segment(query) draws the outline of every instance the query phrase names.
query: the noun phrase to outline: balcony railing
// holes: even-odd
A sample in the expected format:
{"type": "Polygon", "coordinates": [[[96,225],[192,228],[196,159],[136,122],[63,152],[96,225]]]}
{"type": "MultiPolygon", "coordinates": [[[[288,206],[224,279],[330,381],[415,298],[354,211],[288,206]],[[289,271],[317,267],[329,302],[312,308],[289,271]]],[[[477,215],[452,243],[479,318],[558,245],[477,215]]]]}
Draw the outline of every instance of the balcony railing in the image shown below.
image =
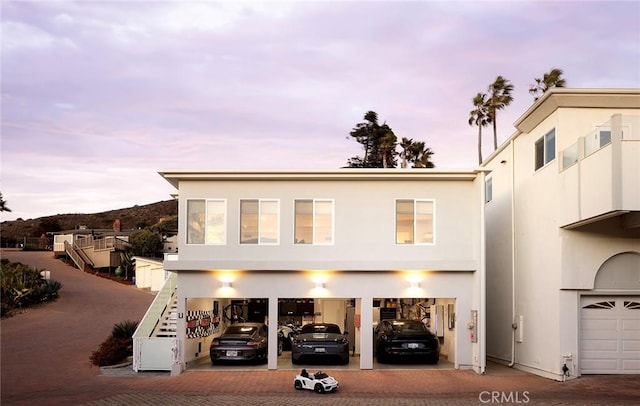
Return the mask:
{"type": "Polygon", "coordinates": [[[560,219],[562,227],[573,228],[597,221],[635,211],[640,211],[640,114],[636,116],[616,114],[608,121],[598,126],[592,131],[581,137],[574,143],[563,150],[559,162],[561,189],[560,219]]]}

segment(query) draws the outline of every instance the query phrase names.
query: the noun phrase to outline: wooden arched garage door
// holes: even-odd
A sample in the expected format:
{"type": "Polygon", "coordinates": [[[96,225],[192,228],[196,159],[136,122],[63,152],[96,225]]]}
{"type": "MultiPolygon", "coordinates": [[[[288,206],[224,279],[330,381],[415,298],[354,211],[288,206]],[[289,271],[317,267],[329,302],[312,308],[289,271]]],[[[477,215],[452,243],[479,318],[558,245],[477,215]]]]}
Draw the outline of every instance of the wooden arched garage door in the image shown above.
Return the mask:
{"type": "Polygon", "coordinates": [[[640,374],[640,296],[582,296],[581,301],[580,347],[580,370],[582,374],[640,374]]]}

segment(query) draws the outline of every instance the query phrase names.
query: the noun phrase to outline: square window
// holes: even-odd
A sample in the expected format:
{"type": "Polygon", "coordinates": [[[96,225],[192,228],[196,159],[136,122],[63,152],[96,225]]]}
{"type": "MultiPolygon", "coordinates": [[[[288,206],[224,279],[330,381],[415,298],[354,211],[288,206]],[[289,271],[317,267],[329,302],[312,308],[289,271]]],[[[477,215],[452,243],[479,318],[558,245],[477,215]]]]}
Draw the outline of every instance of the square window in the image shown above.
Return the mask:
{"type": "Polygon", "coordinates": [[[295,226],[294,244],[311,244],[316,245],[333,244],[333,234],[334,202],[331,200],[309,199],[295,200],[295,226]]]}
{"type": "Polygon", "coordinates": [[[240,244],[278,244],[279,240],[279,202],[276,200],[249,199],[240,201],[240,244]]]}
{"type": "Polygon", "coordinates": [[[396,199],[396,244],[432,244],[434,241],[434,201],[428,200],[396,199]]]}

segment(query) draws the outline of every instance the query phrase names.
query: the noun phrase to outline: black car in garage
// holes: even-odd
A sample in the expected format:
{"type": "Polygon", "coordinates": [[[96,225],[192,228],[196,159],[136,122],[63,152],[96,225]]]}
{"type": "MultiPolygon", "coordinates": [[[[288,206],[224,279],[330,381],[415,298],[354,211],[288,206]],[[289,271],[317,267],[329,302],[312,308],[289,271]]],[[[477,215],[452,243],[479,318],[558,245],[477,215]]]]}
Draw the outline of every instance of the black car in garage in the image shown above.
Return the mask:
{"type": "Polygon", "coordinates": [[[257,323],[243,322],[229,325],[221,336],[213,339],[210,346],[210,356],[212,364],[219,361],[244,361],[267,362],[268,350],[268,327],[263,323],[257,323]]]}
{"type": "Polygon", "coordinates": [[[330,323],[313,323],[305,325],[301,328],[300,333],[293,339],[291,352],[293,364],[299,364],[303,359],[314,360],[336,360],[342,364],[349,364],[349,342],[346,333],[342,333],[338,325],[330,323]]]}
{"type": "Polygon", "coordinates": [[[394,361],[419,361],[433,364],[437,364],[440,354],[440,344],[439,340],[422,322],[417,320],[397,319],[391,320],[383,320],[379,323],[374,332],[374,345],[377,362],[384,363],[394,361]]]}

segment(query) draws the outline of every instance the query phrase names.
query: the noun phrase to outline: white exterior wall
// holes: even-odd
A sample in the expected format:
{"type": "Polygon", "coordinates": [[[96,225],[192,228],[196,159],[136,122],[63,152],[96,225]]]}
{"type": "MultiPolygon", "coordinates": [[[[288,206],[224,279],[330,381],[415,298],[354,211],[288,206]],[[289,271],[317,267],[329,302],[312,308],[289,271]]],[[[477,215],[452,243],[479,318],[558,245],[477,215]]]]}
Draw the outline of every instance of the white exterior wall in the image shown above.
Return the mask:
{"type": "MultiPolygon", "coordinates": [[[[492,171],[488,176],[493,178],[493,201],[486,205],[487,239],[487,271],[488,355],[498,360],[515,363],[516,367],[554,379],[562,379],[563,356],[571,354],[571,377],[575,377],[579,340],[580,294],[594,287],[594,278],[602,263],[615,254],[623,252],[640,252],[640,240],[630,231],[624,231],[615,223],[599,223],[597,232],[562,229],[563,225],[593,216],[605,214],[616,208],[615,187],[619,180],[609,145],[587,157],[589,161],[581,173],[561,174],[561,151],[618,114],[638,116],[638,110],[630,108],[586,108],[557,108],[529,129],[530,123],[522,124],[528,132],[518,132],[482,166],[492,171]],[[535,142],[554,128],[556,129],[556,159],[535,171],[535,142]],[[512,356],[513,342],[510,323],[522,319],[515,333],[515,360],[512,356]],[[515,298],[514,321],[510,306],[512,294],[515,298]],[[512,290],[511,270],[515,270],[515,283],[512,290]],[[572,195],[580,197],[574,201],[566,198],[572,195]],[[583,177],[582,186],[577,182],[583,177]]],[[[639,187],[627,181],[621,185],[623,200],[631,203],[626,209],[640,210],[640,205],[634,200],[639,187]]],[[[639,157],[625,161],[621,173],[629,173],[629,167],[640,162],[639,157]]],[[[623,154],[634,155],[639,145],[626,144],[623,154]]],[[[545,110],[545,105],[538,105],[539,109],[545,110]]]]}
{"type": "Polygon", "coordinates": [[[179,263],[171,263],[172,269],[211,269],[211,258],[215,258],[215,269],[263,269],[266,260],[270,270],[312,269],[371,270],[404,269],[473,270],[478,268],[480,229],[479,187],[472,181],[455,181],[418,182],[417,181],[325,181],[291,182],[284,181],[202,182],[181,181],[179,197],[179,218],[186,218],[186,199],[209,198],[227,198],[227,245],[186,245],[186,221],[179,222],[179,263]],[[335,199],[335,242],[332,246],[293,245],[294,200],[310,198],[335,199]],[[280,200],[280,244],[267,246],[239,244],[239,200],[272,197],[280,200]],[[435,199],[435,245],[395,245],[395,200],[404,198],[419,199],[435,199]]]}
{"type": "MultiPolygon", "coordinates": [[[[448,172],[391,169],[387,170],[345,170],[322,173],[303,172],[267,174],[168,172],[162,174],[179,188],[179,255],[164,263],[165,268],[178,274],[178,314],[185,313],[188,300],[202,299],[204,303],[222,299],[269,298],[268,319],[278,320],[278,298],[319,298],[323,318],[335,318],[340,306],[324,299],[355,298],[365,334],[357,330],[355,338],[362,369],[373,367],[373,298],[441,298],[443,304],[454,302],[456,306],[456,327],[445,336],[449,359],[458,368],[472,368],[481,374],[485,367],[484,233],[482,196],[484,189],[484,174],[475,172],[448,172]],[[239,245],[240,199],[279,199],[280,236],[278,245],[239,245]],[[327,246],[294,244],[294,203],[295,199],[332,199],[334,203],[334,244],[327,246]],[[432,199],[435,203],[435,242],[427,245],[396,245],[395,240],[395,199],[432,199]],[[187,199],[226,199],[226,245],[187,245],[187,199]],[[467,325],[471,320],[471,310],[478,311],[476,342],[472,343],[467,325]],[[325,289],[316,289],[314,279],[319,272],[325,276],[325,289]],[[419,274],[420,288],[410,288],[409,273],[419,274]],[[232,279],[232,288],[222,288],[223,278],[232,279]]],[[[205,341],[188,339],[180,335],[179,363],[181,368],[203,354],[205,341]]],[[[270,329],[269,369],[276,369],[276,329],[270,329]]],[[[185,331],[185,319],[178,318],[178,332],[185,331]]]]}

